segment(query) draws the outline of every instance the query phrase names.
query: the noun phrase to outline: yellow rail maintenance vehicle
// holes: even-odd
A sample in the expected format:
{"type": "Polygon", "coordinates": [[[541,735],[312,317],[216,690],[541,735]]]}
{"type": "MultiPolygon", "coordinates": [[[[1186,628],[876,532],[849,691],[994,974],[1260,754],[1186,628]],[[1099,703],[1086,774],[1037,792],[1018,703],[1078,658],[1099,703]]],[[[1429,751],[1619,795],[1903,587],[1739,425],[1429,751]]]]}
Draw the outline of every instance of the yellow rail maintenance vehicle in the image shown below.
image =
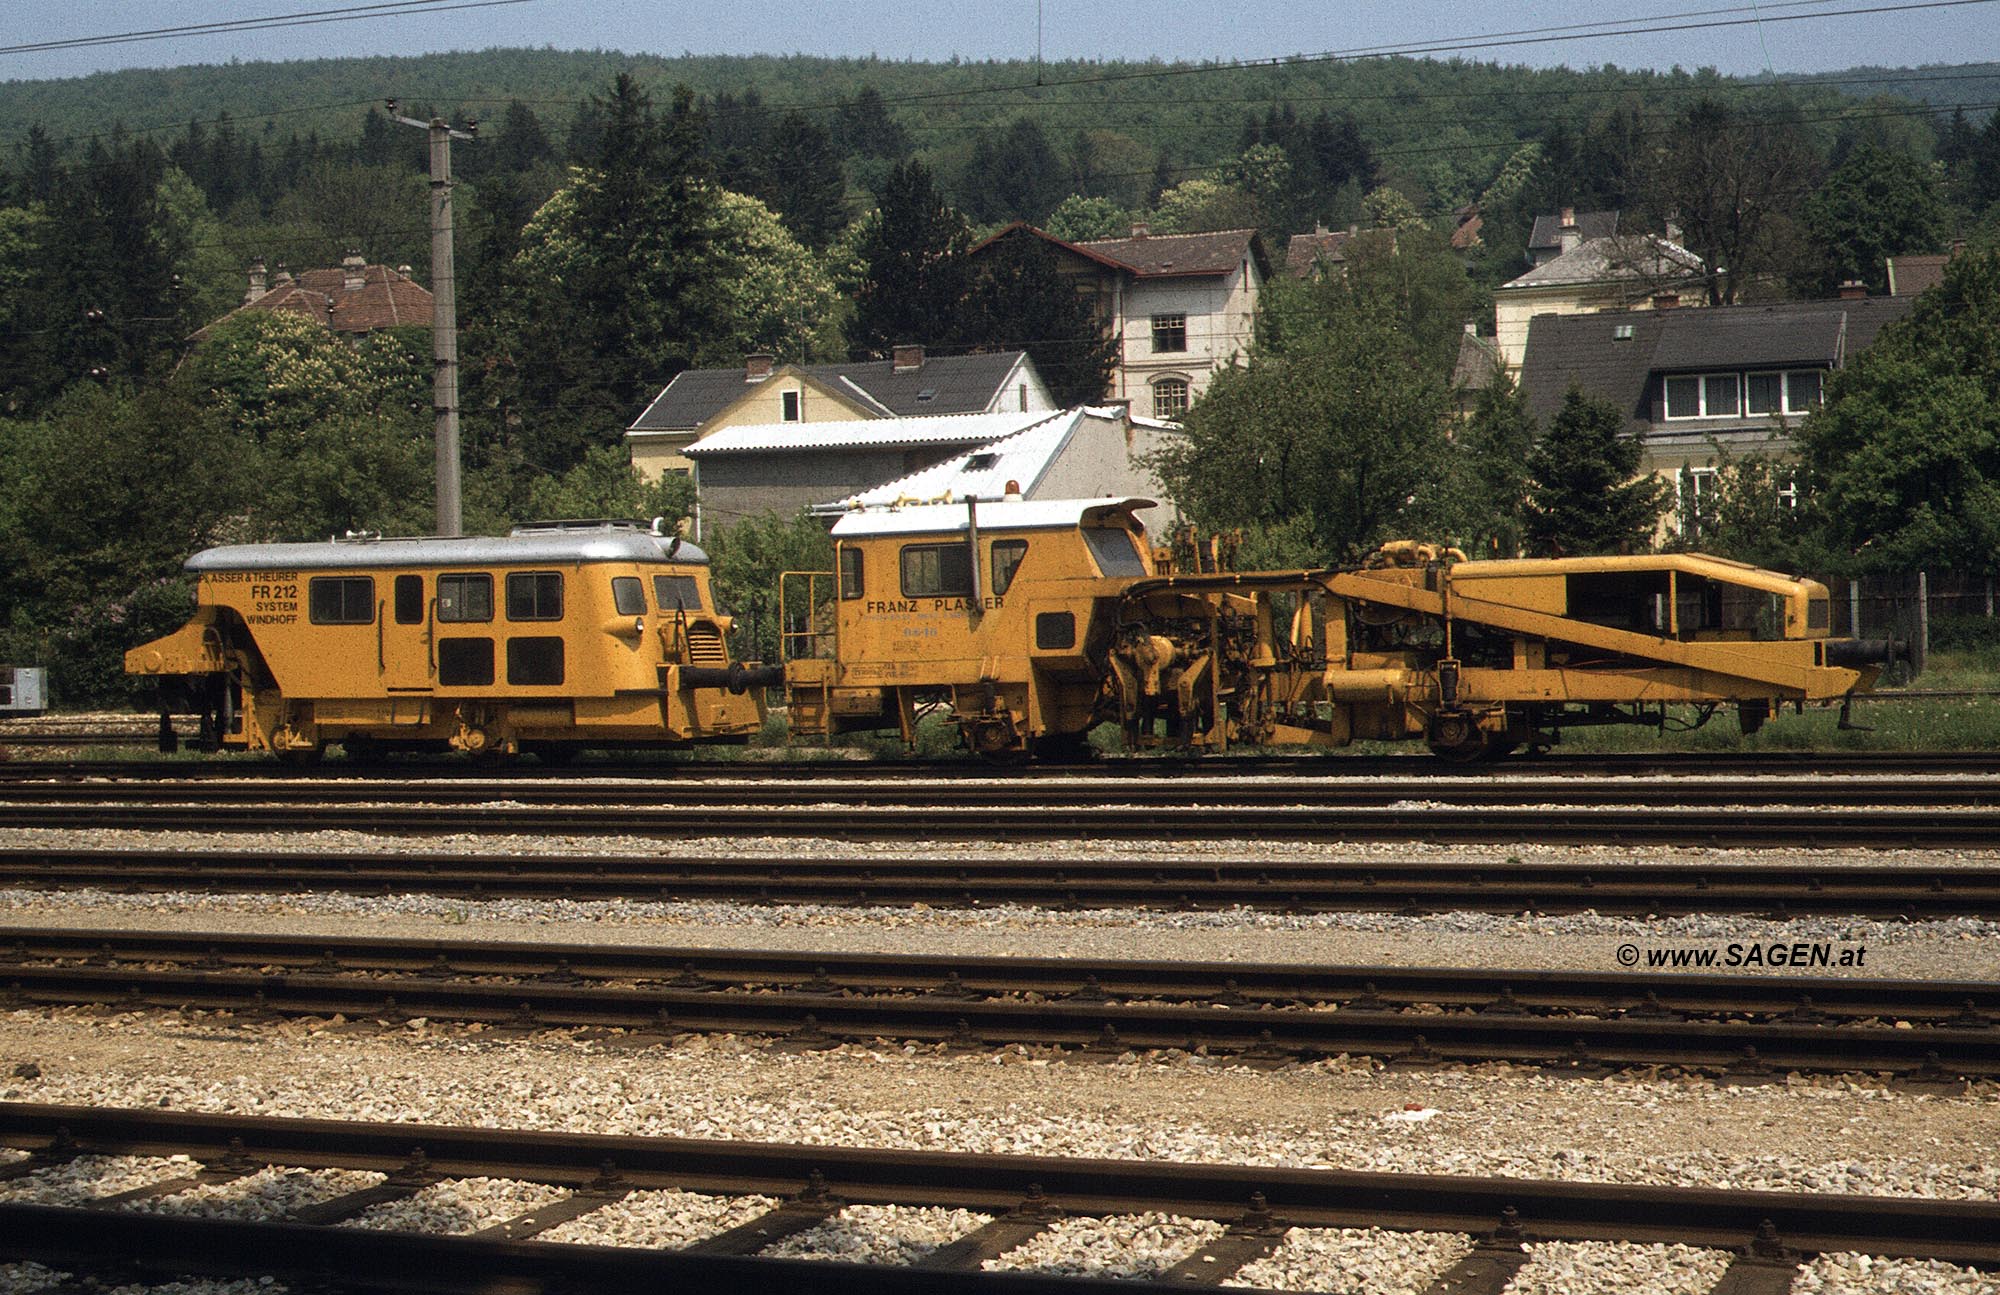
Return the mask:
{"type": "Polygon", "coordinates": [[[837,573],[793,573],[788,606],[821,608],[786,639],[786,681],[795,734],[896,727],[910,740],[921,707],[944,704],[972,750],[996,759],[1077,749],[1095,724],[1119,723],[1129,746],[1220,750],[1236,744],[1344,745],[1356,739],[1422,740],[1444,758],[1468,761],[1558,741],[1562,728],[1613,723],[1700,723],[1728,705],[1751,732],[1779,705],[1840,702],[1872,684],[1888,645],[1828,637],[1828,591],[1820,583],[1699,555],[1470,562],[1455,550],[1407,541],[1386,545],[1357,568],[1283,572],[1179,571],[1147,543],[1136,515],[1150,500],[925,503],[846,515],[835,526],[837,573]]]}
{"type": "Polygon", "coordinates": [[[352,756],[391,750],[457,749],[486,756],[528,751],[558,760],[584,747],[747,741],[763,721],[762,687],[779,676],[729,661],[730,618],[715,611],[706,555],[693,545],[633,522],[565,522],[522,525],[503,537],[385,539],[366,535],[320,543],[251,544],[205,550],[184,564],[197,578],[195,616],[180,630],[127,652],[127,672],[162,678],[162,733],[169,712],[197,714],[202,748],[264,751],[305,761],[337,742],[352,756]]]}
{"type": "Polygon", "coordinates": [[[1102,673],[1110,626],[1101,616],[1125,585],[1155,574],[1155,554],[1135,513],[1152,501],[1114,498],[1032,501],[1011,498],[865,509],[845,514],[832,526],[836,571],[786,574],[780,608],[788,627],[783,650],[791,731],[800,737],[895,727],[912,742],[919,710],[933,702],[945,704],[971,750],[994,759],[1081,751],[1088,730],[1101,720],[1102,673]]]}

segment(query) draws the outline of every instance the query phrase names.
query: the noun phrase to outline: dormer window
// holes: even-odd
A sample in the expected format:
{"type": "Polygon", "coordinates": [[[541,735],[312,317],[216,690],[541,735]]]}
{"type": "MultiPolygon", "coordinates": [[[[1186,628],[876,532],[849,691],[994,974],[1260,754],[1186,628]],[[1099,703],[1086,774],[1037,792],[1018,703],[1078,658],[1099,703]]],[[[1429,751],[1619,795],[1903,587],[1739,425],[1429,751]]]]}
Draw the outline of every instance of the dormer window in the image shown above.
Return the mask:
{"type": "Polygon", "coordinates": [[[965,469],[969,471],[979,471],[988,470],[996,466],[998,461],[998,453],[976,453],[969,456],[965,464],[965,469]]]}
{"type": "Polygon", "coordinates": [[[1635,325],[1628,323],[1614,325],[1613,340],[1622,342],[1633,340],[1635,335],[1635,325]]]}
{"type": "Polygon", "coordinates": [[[927,403],[933,401],[938,394],[936,388],[926,388],[920,390],[916,398],[919,403],[927,403]]]}

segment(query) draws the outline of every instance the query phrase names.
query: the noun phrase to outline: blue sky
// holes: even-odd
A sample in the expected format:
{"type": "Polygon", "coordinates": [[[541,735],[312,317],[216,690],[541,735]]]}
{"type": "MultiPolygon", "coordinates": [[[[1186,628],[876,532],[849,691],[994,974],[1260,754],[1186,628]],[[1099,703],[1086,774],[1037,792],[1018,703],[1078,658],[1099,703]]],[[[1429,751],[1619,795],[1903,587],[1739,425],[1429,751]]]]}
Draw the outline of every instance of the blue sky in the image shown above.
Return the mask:
{"type": "MultiPolygon", "coordinates": [[[[1461,57],[1538,64],[1713,67],[1732,73],[1819,71],[1858,65],[1915,65],[2000,59],[2000,3],[1986,0],[1954,7],[1842,17],[1837,12],[1899,0],[1603,0],[1588,6],[1541,3],[1477,6],[1426,0],[1355,0],[1337,5],[1309,0],[1042,0],[1041,47],[1047,58],[1246,59],[1412,43],[1435,44],[1590,21],[1711,22],[1763,17],[1761,23],[1715,29],[1510,45],[1494,41],[1459,52],[1461,57]]],[[[865,0],[856,4],[825,0],[689,0],[668,4],[613,0],[525,0],[515,3],[223,34],[193,35],[79,49],[0,52],[0,80],[64,77],[117,68],[543,45],[671,55],[682,53],[846,55],[925,60],[1033,57],[1037,44],[1037,0],[865,0]]],[[[20,45],[186,25],[358,7],[364,0],[109,0],[65,5],[6,0],[3,45],[20,45]]]]}

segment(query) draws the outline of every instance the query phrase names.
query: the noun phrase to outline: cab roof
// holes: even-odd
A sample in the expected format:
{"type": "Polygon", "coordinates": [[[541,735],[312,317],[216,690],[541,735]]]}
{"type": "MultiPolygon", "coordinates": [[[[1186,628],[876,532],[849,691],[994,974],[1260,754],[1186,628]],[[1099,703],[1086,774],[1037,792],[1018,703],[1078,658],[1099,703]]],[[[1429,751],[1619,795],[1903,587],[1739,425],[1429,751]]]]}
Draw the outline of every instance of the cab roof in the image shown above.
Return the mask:
{"type": "Polygon", "coordinates": [[[533,525],[520,527],[508,536],[466,537],[358,537],[320,542],[235,545],[206,549],[188,558],[183,568],[195,574],[244,570],[307,570],[503,566],[621,562],[650,564],[707,565],[708,557],[699,547],[676,536],[659,534],[632,524],[595,523],[576,525],[533,525]]]}
{"type": "MultiPolygon", "coordinates": [[[[1126,525],[1137,510],[1155,506],[1156,501],[1144,498],[1107,496],[1087,499],[977,500],[976,519],[981,530],[1003,531],[1068,528],[1094,524],[1126,525]]],[[[847,512],[832,526],[832,533],[838,540],[876,536],[963,533],[968,526],[968,507],[965,499],[954,502],[872,506],[847,512]]]]}

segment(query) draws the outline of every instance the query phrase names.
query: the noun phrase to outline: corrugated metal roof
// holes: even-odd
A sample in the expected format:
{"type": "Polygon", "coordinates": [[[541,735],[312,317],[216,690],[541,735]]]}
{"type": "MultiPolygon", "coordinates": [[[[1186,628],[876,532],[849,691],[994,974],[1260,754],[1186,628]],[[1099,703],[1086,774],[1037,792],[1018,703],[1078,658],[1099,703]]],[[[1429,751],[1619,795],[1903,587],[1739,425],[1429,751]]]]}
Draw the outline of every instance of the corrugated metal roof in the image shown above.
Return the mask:
{"type": "MultiPolygon", "coordinates": [[[[981,529],[1041,529],[1078,526],[1086,521],[1106,520],[1119,513],[1156,506],[1156,501],[1142,498],[1110,496],[1088,499],[1011,501],[981,501],[976,508],[981,529]]],[[[969,515],[965,503],[913,505],[899,508],[872,508],[848,513],[833,525],[832,534],[840,538],[904,534],[947,534],[965,531],[969,515]]]]}
{"type": "MultiPolygon", "coordinates": [[[[996,500],[1005,494],[1007,482],[1017,482],[1021,493],[1033,494],[1034,486],[1091,411],[1079,407],[1046,417],[1043,421],[1007,437],[981,445],[931,467],[859,493],[816,510],[835,511],[858,505],[887,505],[902,500],[961,500],[968,497],[996,500]]],[[[1110,419],[1110,411],[1100,411],[1097,416],[1110,419]]]]}
{"type": "Polygon", "coordinates": [[[1048,410],[997,414],[965,414],[924,417],[746,425],[719,429],[688,446],[684,452],[690,456],[799,450],[824,450],[948,444],[977,445],[1007,437],[1053,416],[1048,410]]]}

